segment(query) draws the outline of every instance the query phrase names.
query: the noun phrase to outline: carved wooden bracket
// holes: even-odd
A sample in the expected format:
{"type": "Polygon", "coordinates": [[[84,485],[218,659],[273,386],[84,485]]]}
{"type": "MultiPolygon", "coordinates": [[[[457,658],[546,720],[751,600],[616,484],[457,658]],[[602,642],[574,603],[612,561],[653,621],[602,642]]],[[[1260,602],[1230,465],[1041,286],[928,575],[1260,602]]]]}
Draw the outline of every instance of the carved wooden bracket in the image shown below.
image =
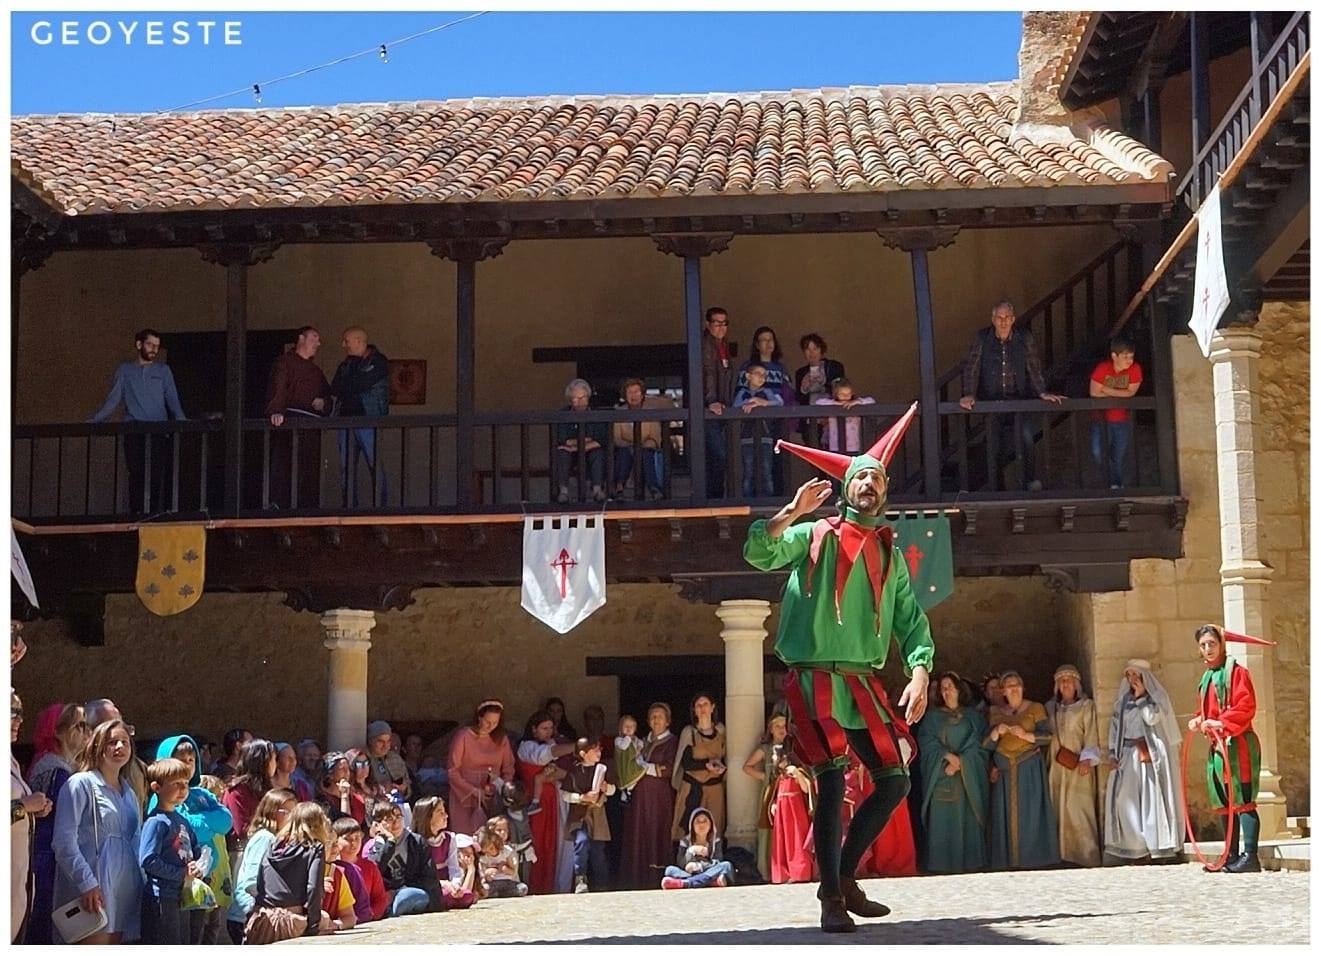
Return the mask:
{"type": "Polygon", "coordinates": [[[284,604],[296,611],[308,611],[319,614],[337,608],[349,608],[381,612],[389,610],[401,610],[414,603],[413,588],[408,586],[396,585],[391,586],[335,587],[318,587],[314,586],[287,590],[284,604]]]}
{"type": "Polygon", "coordinates": [[[509,241],[507,238],[436,238],[426,241],[434,256],[458,262],[477,262],[500,255],[509,241]]]}
{"type": "Polygon", "coordinates": [[[54,247],[44,242],[29,239],[11,241],[11,251],[14,273],[17,277],[41,268],[54,251],[54,247]]]}
{"type": "Polygon", "coordinates": [[[211,243],[199,245],[197,248],[205,261],[226,267],[232,264],[252,266],[269,261],[274,255],[280,244],[275,242],[253,244],[243,243],[211,243]]]}
{"type": "Polygon", "coordinates": [[[724,233],[666,233],[652,234],[651,237],[660,252],[686,258],[690,256],[704,257],[726,251],[734,236],[732,232],[724,233]]]}
{"type": "Polygon", "coordinates": [[[933,226],[887,227],[877,229],[877,233],[886,246],[904,251],[912,251],[918,249],[932,250],[952,244],[961,227],[952,225],[931,225],[933,226]]]}

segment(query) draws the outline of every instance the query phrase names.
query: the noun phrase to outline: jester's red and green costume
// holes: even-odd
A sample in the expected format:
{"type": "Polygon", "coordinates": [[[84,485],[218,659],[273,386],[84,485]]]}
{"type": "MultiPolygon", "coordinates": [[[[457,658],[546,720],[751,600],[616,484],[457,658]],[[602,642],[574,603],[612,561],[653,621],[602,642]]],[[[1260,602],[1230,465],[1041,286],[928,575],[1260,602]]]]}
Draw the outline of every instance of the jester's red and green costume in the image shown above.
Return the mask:
{"type": "Polygon", "coordinates": [[[773,538],[765,520],[752,523],[744,550],[745,561],[762,570],[792,568],[782,600],[775,652],[790,667],[784,685],[795,748],[817,778],[818,802],[813,829],[823,905],[822,928],[832,932],[852,930],[852,924],[838,908],[841,898],[849,911],[866,916],[884,915],[889,909],[864,899],[852,876],[859,861],[908,790],[906,759],[899,742],[910,735],[906,723],[892,710],[877,673],[886,663],[891,640],[899,645],[906,675],[919,666],[931,671],[935,654],[929,623],[913,592],[907,567],[880,515],[863,515],[848,498],[854,477],[867,468],[883,473],[917,410],[916,404],[864,455],[852,457],[780,442],[776,445],[804,458],[843,483],[845,498],[840,516],[791,526],[773,538]],[[878,786],[856,811],[842,848],[843,775],[851,749],[878,786]]]}

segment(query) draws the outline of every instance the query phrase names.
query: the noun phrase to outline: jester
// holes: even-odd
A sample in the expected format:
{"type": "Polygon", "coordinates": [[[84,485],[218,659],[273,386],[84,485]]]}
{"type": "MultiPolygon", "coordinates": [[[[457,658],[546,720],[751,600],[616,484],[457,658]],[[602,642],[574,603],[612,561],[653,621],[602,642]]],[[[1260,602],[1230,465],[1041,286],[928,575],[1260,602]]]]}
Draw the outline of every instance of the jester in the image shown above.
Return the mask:
{"type": "Polygon", "coordinates": [[[1190,731],[1199,731],[1212,740],[1207,759],[1207,783],[1212,806],[1217,813],[1230,816],[1226,823],[1228,856],[1223,873],[1259,872],[1258,847],[1260,821],[1256,806],[1260,768],[1260,744],[1251,724],[1256,712],[1256,696],[1248,669],[1226,653],[1225,640],[1268,646],[1275,643],[1261,638],[1225,631],[1212,623],[1197,627],[1194,637],[1206,668],[1200,680],[1198,709],[1187,725],[1190,731]],[[1227,744],[1228,762],[1215,742],[1223,738],[1227,744]],[[1234,786],[1231,813],[1228,788],[1234,786]],[[1240,830],[1242,835],[1243,853],[1239,854],[1240,830]]]}
{"type": "Polygon", "coordinates": [[[853,457],[779,441],[775,450],[786,449],[843,483],[838,516],[795,525],[825,504],[834,491],[830,480],[809,479],[773,518],[752,523],[744,549],[745,561],[763,571],[792,568],[783,596],[774,652],[789,667],[784,686],[795,750],[816,779],[818,800],[814,824],[814,846],[820,874],[821,929],[828,933],[854,932],[857,926],[849,916],[882,917],[890,908],[867,898],[854,877],[860,860],[910,790],[900,739],[913,743],[908,726],[921,719],[927,704],[927,687],[935,653],[929,623],[914,594],[906,565],[883,518],[888,486],[887,468],[917,410],[916,402],[866,453],[853,457]],[[873,779],[876,788],[857,808],[843,840],[843,806],[850,749],[873,779]],[[902,720],[891,706],[878,674],[886,661],[891,639],[899,645],[908,682],[896,704],[905,711],[902,720]]]}

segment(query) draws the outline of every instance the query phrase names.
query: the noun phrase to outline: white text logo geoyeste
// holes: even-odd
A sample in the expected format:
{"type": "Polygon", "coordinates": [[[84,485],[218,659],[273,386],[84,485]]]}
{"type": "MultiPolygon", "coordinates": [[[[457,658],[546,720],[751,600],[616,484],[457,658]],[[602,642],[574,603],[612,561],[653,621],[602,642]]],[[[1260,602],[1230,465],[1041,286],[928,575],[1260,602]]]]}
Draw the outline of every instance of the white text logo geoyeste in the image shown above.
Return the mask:
{"type": "Polygon", "coordinates": [[[35,45],[76,46],[86,44],[94,46],[120,45],[127,46],[186,46],[192,44],[242,46],[241,21],[189,20],[114,20],[64,20],[60,21],[38,20],[31,25],[30,38],[35,45]]]}

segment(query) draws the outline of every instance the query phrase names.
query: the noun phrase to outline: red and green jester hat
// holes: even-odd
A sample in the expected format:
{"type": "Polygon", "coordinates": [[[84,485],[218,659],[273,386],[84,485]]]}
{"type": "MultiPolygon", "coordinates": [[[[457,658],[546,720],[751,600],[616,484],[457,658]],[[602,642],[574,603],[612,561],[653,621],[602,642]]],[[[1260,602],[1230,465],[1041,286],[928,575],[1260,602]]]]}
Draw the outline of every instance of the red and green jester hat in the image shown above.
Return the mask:
{"type": "Polygon", "coordinates": [[[850,456],[779,441],[776,450],[785,449],[844,483],[840,515],[790,526],[777,539],[769,536],[766,519],[752,523],[744,551],[745,561],[762,570],[792,568],[782,600],[775,653],[790,668],[784,686],[798,750],[810,767],[847,761],[844,730],[866,730],[887,767],[901,774],[910,754],[902,754],[898,740],[909,737],[907,725],[891,710],[878,676],[887,659],[891,639],[898,643],[907,676],[916,665],[932,670],[934,655],[929,623],[914,594],[905,562],[894,547],[892,530],[883,522],[884,500],[874,516],[861,513],[849,498],[849,483],[862,469],[877,469],[888,478],[888,466],[918,409],[916,402],[865,454],[850,456]]]}

